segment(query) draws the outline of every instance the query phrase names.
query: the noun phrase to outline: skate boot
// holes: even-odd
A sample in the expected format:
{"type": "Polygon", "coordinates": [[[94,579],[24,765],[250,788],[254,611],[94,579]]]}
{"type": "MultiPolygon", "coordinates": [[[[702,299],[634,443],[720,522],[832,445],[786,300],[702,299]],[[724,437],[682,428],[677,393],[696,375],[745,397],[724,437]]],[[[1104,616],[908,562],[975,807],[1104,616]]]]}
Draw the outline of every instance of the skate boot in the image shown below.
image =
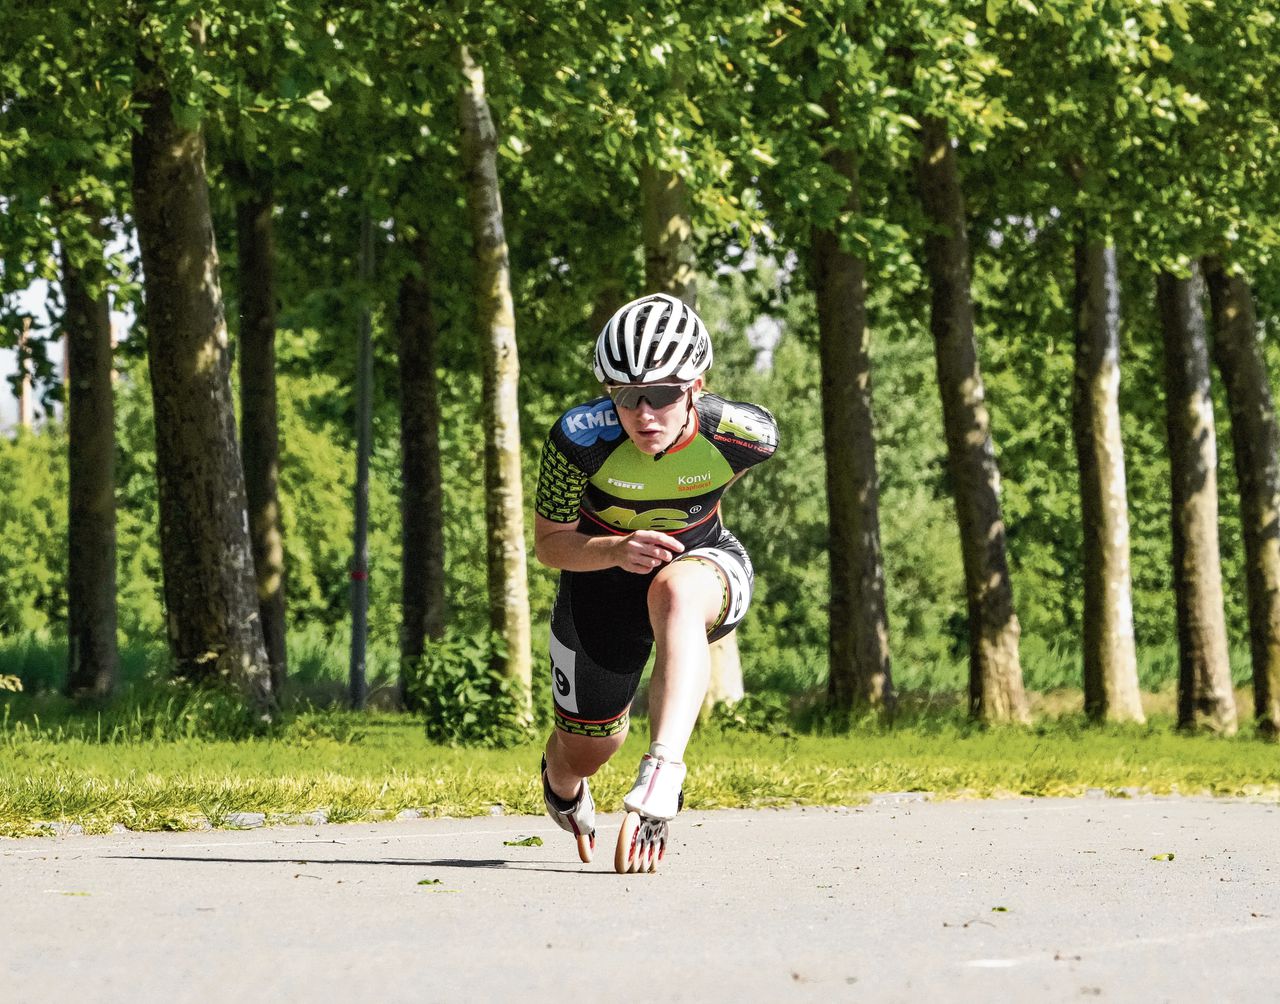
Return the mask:
{"type": "Polygon", "coordinates": [[[618,839],[615,855],[615,870],[619,873],[654,871],[664,855],[668,836],[668,823],[683,806],[683,784],[687,769],[683,762],[665,760],[646,753],[641,762],[636,782],[624,799],[624,806],[627,811],[618,839]]]}
{"type": "Polygon", "coordinates": [[[566,802],[553,792],[547,780],[546,769],[546,755],[542,757],[541,772],[545,805],[549,816],[563,829],[575,835],[579,855],[582,862],[589,863],[592,859],[595,843],[595,808],[587,780],[583,779],[576,801],[566,809],[559,808],[566,802]]]}

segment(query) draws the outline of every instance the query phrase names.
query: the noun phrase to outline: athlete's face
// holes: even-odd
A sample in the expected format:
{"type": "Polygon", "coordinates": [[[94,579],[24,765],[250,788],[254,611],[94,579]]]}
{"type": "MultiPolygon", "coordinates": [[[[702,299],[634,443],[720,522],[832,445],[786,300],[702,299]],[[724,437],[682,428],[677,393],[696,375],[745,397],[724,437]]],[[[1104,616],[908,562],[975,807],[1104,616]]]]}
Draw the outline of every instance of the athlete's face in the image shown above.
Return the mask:
{"type": "MultiPolygon", "coordinates": [[[[685,389],[675,400],[667,404],[655,407],[648,396],[641,396],[633,408],[617,402],[618,396],[629,402],[630,395],[616,395],[615,407],[624,431],[642,452],[652,455],[670,449],[677,439],[687,435],[692,395],[702,389],[704,382],[700,376],[689,384],[683,385],[685,389]]],[[[661,390],[653,396],[662,397],[661,390]]]]}

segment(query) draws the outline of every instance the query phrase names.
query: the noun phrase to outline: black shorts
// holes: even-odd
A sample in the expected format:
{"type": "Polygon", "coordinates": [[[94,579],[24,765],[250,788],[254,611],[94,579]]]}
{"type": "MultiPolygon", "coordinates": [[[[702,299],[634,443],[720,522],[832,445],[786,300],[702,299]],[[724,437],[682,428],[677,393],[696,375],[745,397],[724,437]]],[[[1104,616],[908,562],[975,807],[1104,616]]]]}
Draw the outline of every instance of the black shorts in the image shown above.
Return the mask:
{"type": "MultiPolygon", "coordinates": [[[[594,572],[562,572],[551,621],[550,655],[556,728],[575,734],[603,737],[617,734],[627,727],[630,707],[654,641],[648,610],[647,592],[659,569],[644,575],[613,568],[594,572]]],[[[724,530],[715,540],[680,555],[676,561],[704,561],[719,569],[724,592],[720,615],[708,633],[709,642],[728,635],[746,615],[755,578],[748,554],[733,535],[724,530]]]]}

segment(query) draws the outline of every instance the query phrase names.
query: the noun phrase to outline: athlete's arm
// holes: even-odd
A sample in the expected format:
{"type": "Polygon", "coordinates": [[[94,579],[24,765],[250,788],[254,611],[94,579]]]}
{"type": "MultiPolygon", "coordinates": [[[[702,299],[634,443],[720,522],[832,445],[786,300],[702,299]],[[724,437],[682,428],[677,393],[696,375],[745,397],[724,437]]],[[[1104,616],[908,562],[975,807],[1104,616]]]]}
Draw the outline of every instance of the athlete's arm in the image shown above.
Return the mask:
{"type": "Polygon", "coordinates": [[[535,513],[535,554],[539,561],[548,567],[569,571],[594,571],[617,567],[639,574],[645,574],[668,562],[685,549],[675,537],[657,531],[640,530],[624,536],[588,536],[577,532],[578,520],[568,523],[558,523],[535,513]]]}

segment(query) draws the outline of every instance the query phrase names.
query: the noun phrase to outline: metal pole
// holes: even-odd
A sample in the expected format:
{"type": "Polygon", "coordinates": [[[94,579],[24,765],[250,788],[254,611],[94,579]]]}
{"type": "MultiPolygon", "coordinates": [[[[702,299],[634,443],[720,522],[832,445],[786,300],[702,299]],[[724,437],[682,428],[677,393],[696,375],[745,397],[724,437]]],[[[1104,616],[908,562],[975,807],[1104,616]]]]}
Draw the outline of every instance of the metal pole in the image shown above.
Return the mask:
{"type": "Polygon", "coordinates": [[[357,711],[364,708],[367,695],[366,662],[368,598],[368,578],[369,464],[371,441],[372,359],[370,286],[373,274],[373,225],[369,211],[366,207],[362,212],[360,229],[359,266],[362,300],[359,318],[356,375],[357,420],[357,468],[356,472],[354,544],[351,579],[352,628],[349,691],[350,706],[357,711]]]}

